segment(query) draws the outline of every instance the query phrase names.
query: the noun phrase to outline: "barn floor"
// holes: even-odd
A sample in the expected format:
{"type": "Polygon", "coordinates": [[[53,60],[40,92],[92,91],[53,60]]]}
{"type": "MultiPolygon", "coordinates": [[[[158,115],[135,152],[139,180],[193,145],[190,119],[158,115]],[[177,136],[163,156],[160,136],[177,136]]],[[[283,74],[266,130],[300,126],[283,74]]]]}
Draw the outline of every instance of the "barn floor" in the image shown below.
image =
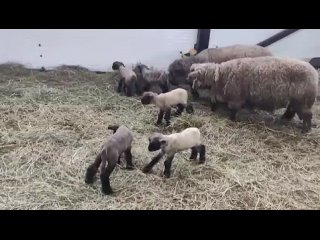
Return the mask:
{"type": "Polygon", "coordinates": [[[308,134],[301,134],[298,126],[278,126],[241,122],[234,123],[219,115],[212,113],[207,107],[195,105],[196,114],[192,116],[184,114],[181,118],[174,119],[171,127],[161,127],[163,132],[177,131],[190,126],[195,126],[200,128],[207,146],[207,162],[202,166],[188,160],[189,151],[176,155],[172,168],[172,178],[162,179],[163,161],[159,163],[151,174],[146,175],[141,172],[142,167],[149,162],[153,155],[147,151],[148,136],[159,129],[154,126],[157,112],[152,106],[143,107],[138,98],[125,98],[115,93],[111,74],[95,74],[82,69],[63,68],[47,73],[28,70],[18,65],[0,65],[0,158],[0,209],[320,209],[320,105],[314,107],[314,122],[318,125],[308,134]],[[131,128],[135,134],[133,153],[136,170],[130,171],[117,167],[111,178],[111,184],[115,192],[113,196],[103,196],[100,192],[100,179],[91,186],[84,184],[85,169],[93,160],[106,134],[112,134],[107,129],[108,124],[124,124],[131,128]]]}

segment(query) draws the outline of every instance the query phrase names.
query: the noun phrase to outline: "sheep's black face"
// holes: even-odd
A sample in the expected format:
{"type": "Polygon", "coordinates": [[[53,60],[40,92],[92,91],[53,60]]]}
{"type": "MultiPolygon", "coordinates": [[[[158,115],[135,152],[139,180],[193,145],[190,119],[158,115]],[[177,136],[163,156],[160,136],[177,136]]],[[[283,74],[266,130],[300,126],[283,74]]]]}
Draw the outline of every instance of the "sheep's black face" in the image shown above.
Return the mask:
{"type": "Polygon", "coordinates": [[[141,103],[144,105],[150,104],[152,100],[153,96],[152,96],[148,94],[144,94],[141,99],[141,103]]]}
{"type": "Polygon", "coordinates": [[[168,72],[169,70],[169,81],[171,84],[176,86],[180,84],[181,83],[185,83],[187,78],[188,70],[187,62],[183,62],[185,61],[182,59],[181,60],[177,60],[172,63],[169,67],[168,72]]]}

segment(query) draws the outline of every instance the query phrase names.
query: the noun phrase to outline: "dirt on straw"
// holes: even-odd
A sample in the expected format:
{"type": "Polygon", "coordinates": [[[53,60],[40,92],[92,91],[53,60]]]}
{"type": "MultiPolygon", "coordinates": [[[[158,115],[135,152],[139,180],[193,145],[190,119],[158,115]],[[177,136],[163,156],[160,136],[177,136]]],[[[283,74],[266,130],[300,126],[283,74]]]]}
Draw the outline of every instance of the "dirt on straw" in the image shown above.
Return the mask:
{"type": "Polygon", "coordinates": [[[320,105],[314,106],[314,127],[309,134],[301,134],[298,118],[294,123],[281,126],[273,123],[274,116],[268,116],[266,122],[260,117],[255,121],[232,122],[220,114],[212,113],[208,107],[194,103],[195,115],[183,114],[182,118],[174,118],[170,127],[155,127],[157,110],[151,106],[142,106],[138,97],[130,98],[118,95],[115,91],[115,78],[112,73],[96,74],[81,68],[64,66],[54,71],[46,72],[33,71],[16,64],[5,64],[0,66],[0,158],[0,209],[320,209],[320,121],[320,105]],[[124,124],[133,130],[135,139],[132,150],[136,169],[127,171],[118,166],[111,176],[111,184],[116,194],[109,196],[103,196],[100,191],[100,181],[98,176],[92,187],[84,183],[84,175],[87,167],[94,159],[105,137],[113,133],[106,129],[109,124],[124,124]],[[177,154],[173,162],[171,179],[163,179],[163,161],[156,165],[151,174],[143,174],[141,170],[154,154],[147,152],[148,136],[157,131],[168,133],[179,131],[190,126],[200,127],[207,150],[207,162],[202,165],[189,161],[190,151],[177,154]]]}

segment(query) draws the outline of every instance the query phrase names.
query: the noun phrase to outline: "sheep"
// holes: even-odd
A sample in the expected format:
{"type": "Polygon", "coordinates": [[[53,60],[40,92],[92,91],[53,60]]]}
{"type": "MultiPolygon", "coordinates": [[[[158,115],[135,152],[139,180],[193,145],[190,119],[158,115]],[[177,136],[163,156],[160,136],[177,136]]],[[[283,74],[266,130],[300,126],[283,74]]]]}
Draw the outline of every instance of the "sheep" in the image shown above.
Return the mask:
{"type": "Polygon", "coordinates": [[[125,65],[121,62],[117,61],[112,64],[112,68],[114,71],[118,71],[119,75],[120,75],[120,79],[117,90],[118,93],[124,91],[128,97],[133,96],[135,92],[135,85],[137,80],[137,76],[135,72],[130,69],[125,67],[125,65]]]}
{"type": "Polygon", "coordinates": [[[238,110],[245,107],[256,108],[267,111],[272,113],[275,109],[286,108],[286,112],[282,115],[281,119],[289,121],[292,120],[296,113],[303,122],[303,131],[306,132],[311,129],[312,114],[311,109],[316,100],[319,78],[318,72],[308,63],[301,60],[290,58],[268,56],[264,57],[235,59],[219,64],[211,63],[211,65],[194,65],[190,67],[193,71],[188,74],[189,82],[194,81],[194,87],[211,88],[212,105],[217,101],[226,103],[232,111],[231,119],[235,121],[235,116],[238,110]]]}
{"type": "Polygon", "coordinates": [[[166,72],[161,70],[156,70],[154,69],[152,70],[144,64],[138,63],[133,70],[137,75],[138,76],[139,76],[137,81],[136,82],[136,88],[140,95],[141,94],[146,91],[150,91],[151,87],[155,86],[159,86],[162,92],[164,92],[164,93],[169,91],[168,84],[168,76],[166,72]]]}
{"type": "Polygon", "coordinates": [[[85,183],[90,184],[94,183],[94,177],[97,172],[100,165],[101,165],[100,170],[101,169],[100,177],[102,186],[102,193],[108,195],[114,193],[110,185],[110,180],[109,178],[115,167],[117,163],[120,159],[121,154],[124,153],[126,161],[126,169],[131,170],[135,167],[132,162],[132,155],[131,150],[133,139],[133,135],[131,131],[127,127],[123,125],[120,126],[116,125],[112,125],[107,128],[113,130],[113,134],[107,138],[95,160],[87,169],[85,179],[85,183]],[[106,168],[106,162],[108,163],[106,168]]]}
{"type": "Polygon", "coordinates": [[[186,112],[190,114],[194,112],[193,106],[190,104],[188,104],[188,93],[185,89],[179,88],[177,88],[166,93],[156,94],[158,93],[150,92],[144,92],[142,98],[141,97],[141,102],[143,105],[152,104],[156,105],[160,110],[159,109],[158,119],[156,123],[156,125],[158,125],[162,123],[163,115],[166,122],[166,126],[170,125],[171,111],[171,107],[176,107],[178,108],[175,113],[176,116],[180,116],[183,111],[186,107],[186,112]]]}
{"type": "MultiPolygon", "coordinates": [[[[194,56],[178,59],[171,63],[168,68],[169,73],[168,78],[169,83],[175,86],[189,85],[187,81],[187,76],[190,71],[190,68],[193,63],[204,63],[208,62],[217,63],[221,63],[229,60],[246,57],[272,56],[272,53],[267,49],[263,47],[254,45],[243,45],[237,44],[224,47],[216,48],[210,48],[202,51],[194,56]]],[[[191,92],[195,100],[199,98],[199,93],[191,88],[191,92]]]]}
{"type": "Polygon", "coordinates": [[[167,153],[167,157],[164,163],[165,168],[164,175],[166,178],[170,178],[171,167],[172,161],[176,153],[189,149],[191,150],[190,160],[196,160],[199,153],[199,164],[205,163],[206,148],[204,144],[202,144],[201,134],[198,128],[191,127],[185,129],[181,132],[175,133],[169,135],[165,135],[160,133],[154,133],[149,139],[148,151],[153,152],[161,149],[159,154],[152,158],[151,162],[146,165],[143,169],[143,173],[149,173],[152,169],[155,164],[159,162],[162,157],[167,153]]]}

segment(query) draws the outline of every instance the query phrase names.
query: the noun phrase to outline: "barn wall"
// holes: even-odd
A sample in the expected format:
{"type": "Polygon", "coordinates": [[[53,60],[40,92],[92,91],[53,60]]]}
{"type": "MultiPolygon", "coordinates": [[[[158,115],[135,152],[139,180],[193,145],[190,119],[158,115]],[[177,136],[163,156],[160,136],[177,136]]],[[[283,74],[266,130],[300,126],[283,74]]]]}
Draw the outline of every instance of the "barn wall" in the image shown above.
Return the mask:
{"type": "Polygon", "coordinates": [[[81,65],[92,70],[101,71],[111,70],[112,61],[119,60],[127,64],[133,64],[138,61],[164,69],[174,60],[180,57],[179,51],[185,52],[194,46],[197,36],[197,29],[97,29],[91,29],[87,30],[83,29],[61,30],[57,29],[41,30],[37,29],[33,30],[19,29],[6,30],[2,29],[0,32],[0,63],[11,61],[21,63],[31,68],[39,68],[43,66],[49,69],[62,64],[75,65],[81,65]]]}
{"type": "Polygon", "coordinates": [[[235,44],[252,44],[254,45],[262,41],[283,30],[285,29],[211,29],[211,34],[209,45],[210,48],[218,46],[218,47],[222,47],[235,44]]]}

